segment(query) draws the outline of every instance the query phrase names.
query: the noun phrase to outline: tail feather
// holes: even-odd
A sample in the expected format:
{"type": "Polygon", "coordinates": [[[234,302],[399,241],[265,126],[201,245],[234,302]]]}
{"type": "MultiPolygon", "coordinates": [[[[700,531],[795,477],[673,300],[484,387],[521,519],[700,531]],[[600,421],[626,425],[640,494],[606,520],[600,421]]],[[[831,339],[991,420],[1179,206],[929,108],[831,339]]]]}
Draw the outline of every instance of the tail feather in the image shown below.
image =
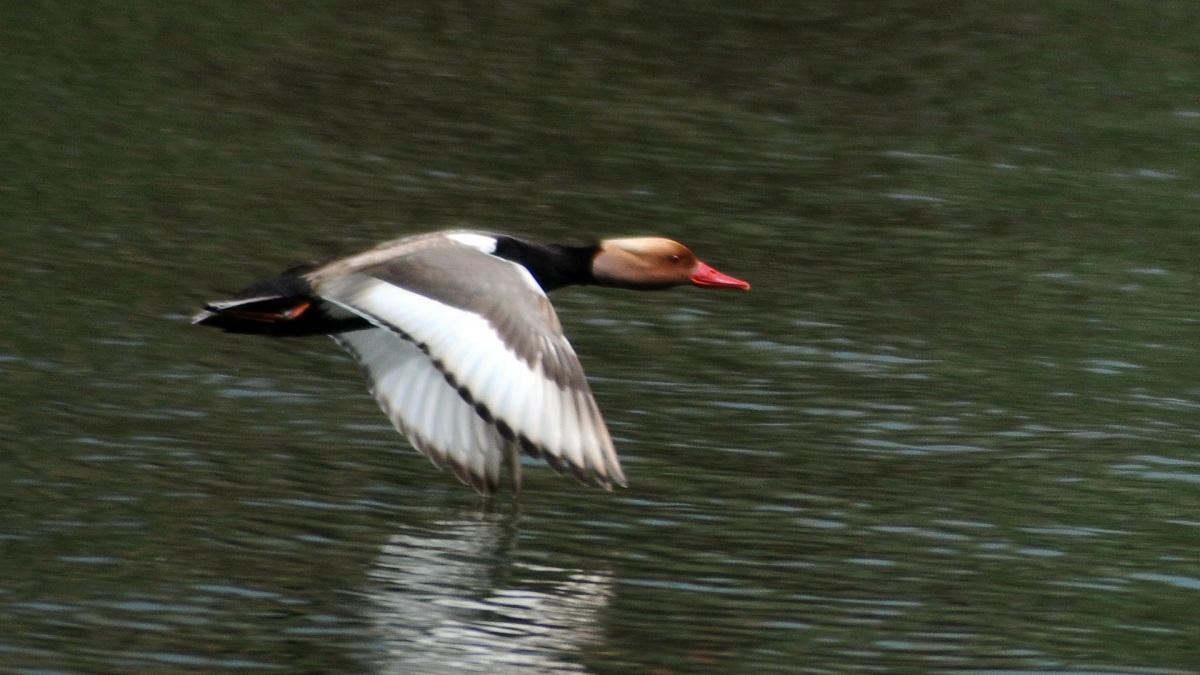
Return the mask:
{"type": "Polygon", "coordinates": [[[275,334],[288,331],[287,323],[297,321],[302,321],[302,317],[314,306],[311,298],[302,297],[263,297],[212,302],[207,304],[204,311],[197,314],[193,319],[193,324],[217,327],[228,332],[258,334],[275,334]]]}
{"type": "Polygon", "coordinates": [[[231,333],[253,334],[279,336],[300,336],[332,334],[369,327],[369,323],[360,317],[347,315],[338,308],[332,307],[313,294],[311,287],[306,280],[300,277],[286,275],[257,283],[234,295],[232,299],[206,303],[205,309],[193,317],[192,324],[216,327],[231,333]]]}

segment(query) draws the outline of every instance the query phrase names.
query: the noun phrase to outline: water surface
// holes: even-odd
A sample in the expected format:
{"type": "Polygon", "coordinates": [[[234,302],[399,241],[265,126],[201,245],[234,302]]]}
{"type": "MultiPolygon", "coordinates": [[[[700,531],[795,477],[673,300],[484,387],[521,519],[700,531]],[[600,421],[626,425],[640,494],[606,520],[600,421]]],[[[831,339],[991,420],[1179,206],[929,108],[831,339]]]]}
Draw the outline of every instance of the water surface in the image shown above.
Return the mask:
{"type": "Polygon", "coordinates": [[[748,673],[775,672],[1195,672],[1199,659],[1200,555],[1196,287],[1200,49],[1189,4],[852,2],[654,5],[456,4],[251,5],[213,1],[183,8],[138,2],[4,8],[0,98],[12,121],[0,159],[0,276],[8,301],[0,322],[0,428],[7,469],[0,481],[0,666],[11,672],[748,673]],[[752,293],[563,291],[554,298],[618,443],[631,487],[607,494],[530,465],[523,495],[484,502],[408,448],[377,411],[350,361],[327,340],[260,341],[190,327],[187,316],[203,302],[300,260],[348,251],[406,233],[466,225],[553,240],[654,232],[684,240],[716,267],[755,284],[752,293]]]}

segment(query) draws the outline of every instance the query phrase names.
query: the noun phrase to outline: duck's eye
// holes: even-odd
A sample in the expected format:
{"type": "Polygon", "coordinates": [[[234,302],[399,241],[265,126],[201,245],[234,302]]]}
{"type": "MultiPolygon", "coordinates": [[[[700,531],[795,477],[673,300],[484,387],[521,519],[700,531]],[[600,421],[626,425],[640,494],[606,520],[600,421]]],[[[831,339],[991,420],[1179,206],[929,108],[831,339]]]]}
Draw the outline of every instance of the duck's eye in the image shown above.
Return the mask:
{"type": "Polygon", "coordinates": [[[682,260],[682,256],[678,254],[669,254],[668,257],[669,262],[673,263],[678,263],[682,260]]]}

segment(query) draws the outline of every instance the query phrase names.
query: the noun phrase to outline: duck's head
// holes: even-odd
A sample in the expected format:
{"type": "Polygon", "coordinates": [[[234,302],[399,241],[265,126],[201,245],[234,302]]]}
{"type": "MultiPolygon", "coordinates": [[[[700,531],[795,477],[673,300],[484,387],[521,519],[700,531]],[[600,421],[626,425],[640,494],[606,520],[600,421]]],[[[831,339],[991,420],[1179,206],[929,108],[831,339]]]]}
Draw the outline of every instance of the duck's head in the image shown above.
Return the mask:
{"type": "Polygon", "coordinates": [[[749,290],[749,283],[722,273],[699,260],[693,252],[681,243],[665,238],[644,237],[602,240],[592,263],[592,273],[598,285],[643,290],[656,290],[687,284],[709,288],[723,288],[749,290]]]}

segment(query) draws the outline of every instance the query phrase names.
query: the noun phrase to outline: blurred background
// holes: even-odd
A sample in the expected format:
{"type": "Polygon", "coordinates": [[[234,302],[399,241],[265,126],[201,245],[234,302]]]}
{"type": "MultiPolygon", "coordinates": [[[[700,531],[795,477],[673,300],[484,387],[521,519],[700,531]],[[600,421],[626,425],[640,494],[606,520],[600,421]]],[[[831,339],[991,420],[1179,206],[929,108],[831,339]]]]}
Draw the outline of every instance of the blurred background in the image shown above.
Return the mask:
{"type": "Polygon", "coordinates": [[[17,673],[174,671],[426,673],[1195,672],[1200,662],[1200,475],[1196,297],[1199,278],[1200,6],[1190,2],[815,0],[807,2],[293,2],[44,0],[0,6],[0,450],[0,670],[17,673]],[[610,494],[529,466],[523,495],[484,501],[410,449],[379,412],[352,364],[329,340],[260,340],[195,328],[187,320],[202,304],[297,262],[347,252],[405,234],[463,226],[576,243],[614,235],[660,234],[682,240],[716,268],[753,283],[751,293],[562,290],[554,298],[620,449],[631,487],[610,494]]]}

